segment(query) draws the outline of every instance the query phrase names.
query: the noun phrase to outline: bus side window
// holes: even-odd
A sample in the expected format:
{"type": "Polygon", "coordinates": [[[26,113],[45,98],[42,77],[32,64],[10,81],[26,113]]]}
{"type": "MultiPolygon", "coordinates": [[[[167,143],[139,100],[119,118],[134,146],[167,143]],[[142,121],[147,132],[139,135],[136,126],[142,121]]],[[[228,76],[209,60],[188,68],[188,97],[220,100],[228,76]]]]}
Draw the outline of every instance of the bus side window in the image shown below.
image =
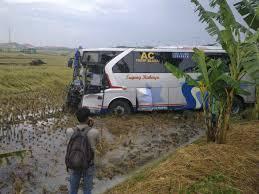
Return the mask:
{"type": "Polygon", "coordinates": [[[158,53],[152,52],[134,52],[134,72],[137,73],[164,73],[166,72],[163,61],[163,57],[161,53],[157,52],[158,53]]]}
{"type": "Polygon", "coordinates": [[[120,60],[113,68],[113,73],[132,73],[133,71],[133,54],[131,53],[129,54],[120,60]]]}
{"type": "Polygon", "coordinates": [[[196,72],[197,65],[195,63],[192,59],[193,53],[187,52],[174,52],[176,53],[172,53],[172,57],[170,63],[177,67],[181,70],[186,73],[192,73],[196,72]]]}

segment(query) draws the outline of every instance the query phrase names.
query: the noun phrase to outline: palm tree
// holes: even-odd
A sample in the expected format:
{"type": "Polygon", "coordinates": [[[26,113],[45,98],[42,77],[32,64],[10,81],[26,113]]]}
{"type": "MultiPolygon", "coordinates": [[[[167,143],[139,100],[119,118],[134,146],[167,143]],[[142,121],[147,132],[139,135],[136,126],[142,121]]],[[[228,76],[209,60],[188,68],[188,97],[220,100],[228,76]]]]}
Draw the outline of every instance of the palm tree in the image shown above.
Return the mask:
{"type": "MultiPolygon", "coordinates": [[[[227,52],[230,58],[230,62],[228,65],[230,70],[229,74],[232,83],[228,83],[231,85],[236,84],[243,78],[243,76],[250,72],[254,72],[258,70],[258,49],[256,44],[254,44],[254,39],[250,39],[250,41],[245,41],[243,36],[248,37],[252,35],[254,32],[237,21],[229,5],[226,0],[210,0],[210,6],[212,9],[217,8],[218,11],[216,12],[206,10],[198,0],[191,0],[196,6],[196,11],[199,13],[200,21],[207,23],[206,29],[211,36],[216,37],[216,40],[221,44],[223,49],[227,52]]],[[[229,128],[230,119],[233,100],[234,96],[236,93],[236,87],[229,87],[225,88],[226,98],[226,103],[224,109],[222,109],[218,123],[216,138],[217,143],[226,143],[226,134],[229,128]]]]}

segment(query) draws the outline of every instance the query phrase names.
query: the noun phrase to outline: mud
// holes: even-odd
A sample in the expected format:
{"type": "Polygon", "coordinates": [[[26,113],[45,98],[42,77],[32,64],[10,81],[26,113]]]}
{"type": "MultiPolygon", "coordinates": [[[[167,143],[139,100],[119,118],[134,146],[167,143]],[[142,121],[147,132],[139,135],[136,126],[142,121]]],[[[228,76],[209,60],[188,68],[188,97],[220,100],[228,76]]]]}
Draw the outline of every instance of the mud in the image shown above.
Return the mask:
{"type": "MultiPolygon", "coordinates": [[[[162,156],[182,145],[199,136],[204,132],[200,123],[199,113],[184,114],[174,113],[155,113],[151,114],[137,114],[122,118],[114,117],[95,117],[95,127],[101,132],[101,142],[98,146],[98,152],[96,158],[96,176],[94,188],[94,193],[101,193],[125,179],[130,172],[144,165],[149,162],[162,156]]],[[[26,122],[0,129],[0,150],[3,152],[25,149],[31,150],[33,154],[28,154],[22,161],[13,158],[9,160],[8,164],[4,164],[0,169],[0,193],[11,193],[15,190],[25,193],[67,193],[67,188],[69,177],[64,164],[64,160],[67,140],[66,129],[73,126],[75,121],[69,117],[64,116],[60,119],[51,118],[44,121],[32,122],[26,122]]]]}

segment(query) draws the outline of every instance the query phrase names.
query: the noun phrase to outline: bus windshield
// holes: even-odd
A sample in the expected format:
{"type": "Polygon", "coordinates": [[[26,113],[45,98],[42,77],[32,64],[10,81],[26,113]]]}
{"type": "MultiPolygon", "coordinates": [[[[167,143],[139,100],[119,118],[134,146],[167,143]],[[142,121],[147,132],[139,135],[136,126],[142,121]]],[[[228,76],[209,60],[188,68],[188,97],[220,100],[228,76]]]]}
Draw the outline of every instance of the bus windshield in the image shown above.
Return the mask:
{"type": "Polygon", "coordinates": [[[100,89],[103,85],[105,83],[104,78],[104,71],[105,65],[118,55],[121,52],[107,51],[87,51],[83,53],[82,60],[81,60],[83,68],[85,69],[85,80],[84,78],[85,86],[85,92],[88,93],[95,93],[96,91],[100,91],[100,89]]]}
{"type": "Polygon", "coordinates": [[[93,63],[97,63],[99,60],[99,53],[95,52],[84,52],[82,59],[82,64],[93,63]]]}

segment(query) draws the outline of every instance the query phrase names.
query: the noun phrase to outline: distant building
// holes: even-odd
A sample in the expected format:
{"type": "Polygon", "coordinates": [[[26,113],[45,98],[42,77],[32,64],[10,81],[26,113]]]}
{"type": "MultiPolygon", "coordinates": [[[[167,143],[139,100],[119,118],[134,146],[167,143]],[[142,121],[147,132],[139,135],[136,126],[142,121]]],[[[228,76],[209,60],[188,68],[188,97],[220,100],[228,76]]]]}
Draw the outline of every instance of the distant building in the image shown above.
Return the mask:
{"type": "Polygon", "coordinates": [[[20,44],[15,42],[12,42],[8,43],[0,43],[0,52],[20,52],[28,54],[33,54],[37,53],[36,49],[33,45],[27,44],[20,44]]]}

